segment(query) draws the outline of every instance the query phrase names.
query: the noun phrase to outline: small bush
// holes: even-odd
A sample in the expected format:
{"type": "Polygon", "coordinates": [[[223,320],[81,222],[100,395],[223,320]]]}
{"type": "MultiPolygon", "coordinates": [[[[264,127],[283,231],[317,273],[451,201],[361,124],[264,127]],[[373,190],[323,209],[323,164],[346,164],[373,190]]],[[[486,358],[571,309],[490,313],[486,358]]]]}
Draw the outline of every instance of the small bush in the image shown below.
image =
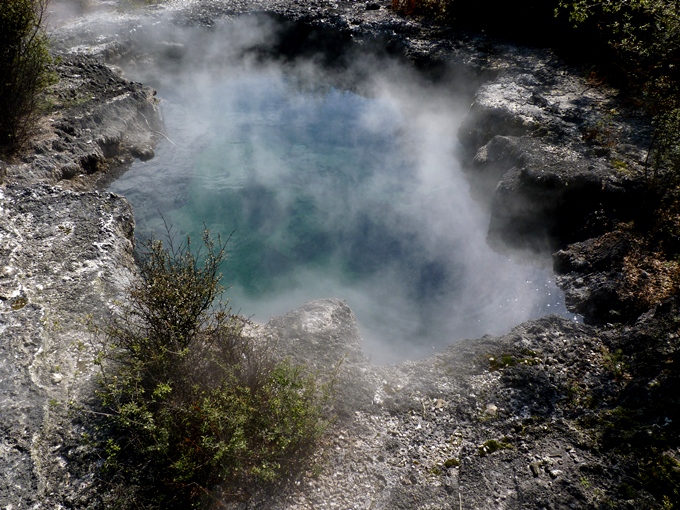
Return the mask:
{"type": "Polygon", "coordinates": [[[104,330],[105,347],[97,361],[102,368],[102,385],[98,395],[106,418],[104,425],[105,470],[112,488],[110,505],[120,508],[195,508],[225,501],[247,499],[249,491],[287,478],[303,471],[325,427],[325,410],[329,400],[329,389],[301,367],[275,360],[266,345],[258,344],[244,335],[245,320],[231,313],[226,304],[211,305],[220,294],[218,267],[225,257],[224,245],[204,232],[204,253],[192,252],[190,240],[175,249],[169,236],[168,248],[159,240],[150,240],[140,260],[140,278],[130,285],[127,302],[122,305],[118,318],[104,330]]]}
{"type": "Polygon", "coordinates": [[[48,40],[43,27],[43,18],[48,0],[1,0],[0,5],[0,156],[10,156],[20,150],[26,143],[34,131],[39,104],[39,94],[49,84],[51,77],[48,67],[51,61],[48,51],[48,40]]]}

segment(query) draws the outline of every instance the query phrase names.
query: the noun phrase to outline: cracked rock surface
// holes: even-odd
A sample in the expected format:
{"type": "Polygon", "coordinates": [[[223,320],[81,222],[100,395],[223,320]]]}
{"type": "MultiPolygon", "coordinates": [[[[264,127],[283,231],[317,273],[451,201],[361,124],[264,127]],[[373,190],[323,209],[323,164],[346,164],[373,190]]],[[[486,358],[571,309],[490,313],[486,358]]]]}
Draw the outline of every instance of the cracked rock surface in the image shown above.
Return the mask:
{"type": "Polygon", "coordinates": [[[0,502],[3,508],[56,508],[66,499],[73,498],[88,480],[71,480],[64,444],[79,434],[68,417],[68,402],[89,396],[94,367],[92,360],[92,337],[87,321],[90,316],[102,317],[113,300],[118,298],[133,269],[132,250],[133,215],[126,200],[111,194],[94,192],[81,193],[40,185],[30,187],[8,187],[0,189],[0,248],[2,264],[0,279],[0,406],[2,413],[0,424],[0,460],[4,474],[0,483],[0,502]]]}
{"type": "Polygon", "coordinates": [[[66,53],[59,56],[54,68],[60,80],[48,90],[53,104],[38,126],[38,131],[27,151],[15,161],[0,163],[0,182],[7,184],[28,185],[35,183],[56,184],[73,189],[85,190],[99,187],[121,167],[131,162],[134,158],[147,159],[153,157],[153,148],[160,125],[153,90],[120,77],[112,68],[95,59],[66,53]]]}
{"type": "MultiPolygon", "coordinates": [[[[648,494],[631,503],[619,494],[619,487],[631,478],[623,459],[599,450],[600,429],[585,425],[587,418],[597,417],[599,410],[585,399],[595,398],[611,406],[625,392],[622,377],[611,361],[618,349],[650,332],[656,322],[674,312],[660,309],[625,330],[602,330],[553,315],[521,324],[506,335],[459,342],[439,354],[423,360],[382,367],[371,366],[357,349],[359,338],[354,319],[347,305],[337,300],[321,300],[306,305],[261,327],[260,335],[277,340],[283,352],[301,361],[313,360],[315,369],[332,370],[342,358],[339,372],[337,422],[328,433],[318,460],[319,470],[300,483],[276,494],[265,494],[235,508],[298,509],[331,508],[430,509],[599,508],[602,504],[631,509],[644,502],[653,509],[653,499],[648,494]]],[[[662,339],[656,348],[654,341],[636,351],[649,354],[666,343],[662,339]]],[[[644,366],[647,381],[663,367],[644,366]]],[[[677,340],[671,340],[673,353],[677,348],[677,340]]],[[[661,339],[669,333],[656,332],[661,339]]]]}

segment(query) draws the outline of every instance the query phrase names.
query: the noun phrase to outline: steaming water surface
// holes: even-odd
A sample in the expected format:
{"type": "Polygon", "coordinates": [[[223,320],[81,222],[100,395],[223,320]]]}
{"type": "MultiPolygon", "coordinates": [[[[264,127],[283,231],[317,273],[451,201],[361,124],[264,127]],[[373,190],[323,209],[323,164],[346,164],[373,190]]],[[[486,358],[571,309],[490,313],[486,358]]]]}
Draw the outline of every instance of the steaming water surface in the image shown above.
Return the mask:
{"type": "Polygon", "coordinates": [[[164,236],[162,215],[179,236],[190,235],[197,242],[204,224],[215,234],[233,235],[228,245],[229,260],[222,270],[233,308],[261,323],[315,298],[336,297],[346,300],[358,319],[366,350],[376,363],[426,355],[461,338],[503,332],[521,321],[553,312],[565,313],[561,292],[554,286],[550,272],[518,264],[492,251],[486,244],[487,215],[470,197],[468,185],[455,158],[456,134],[463,110],[444,90],[388,80],[375,80],[366,96],[325,86],[315,86],[275,67],[243,66],[199,73],[195,71],[144,79],[159,90],[167,137],[158,145],[156,159],[135,165],[109,189],[127,196],[134,207],[139,235],[164,236]]]}

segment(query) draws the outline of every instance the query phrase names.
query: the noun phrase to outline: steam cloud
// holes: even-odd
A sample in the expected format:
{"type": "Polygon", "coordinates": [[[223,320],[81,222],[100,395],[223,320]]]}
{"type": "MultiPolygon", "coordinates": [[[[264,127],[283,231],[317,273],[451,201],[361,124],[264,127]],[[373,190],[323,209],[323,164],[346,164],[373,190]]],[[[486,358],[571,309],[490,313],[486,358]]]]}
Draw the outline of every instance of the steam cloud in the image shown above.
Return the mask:
{"type": "Polygon", "coordinates": [[[203,29],[181,29],[164,24],[136,31],[138,46],[152,51],[154,59],[139,59],[125,71],[135,79],[159,89],[168,139],[160,142],[155,160],[137,164],[110,188],[132,200],[141,233],[163,234],[159,210],[180,235],[191,234],[197,240],[204,223],[215,233],[235,233],[229,247],[231,260],[223,270],[233,306],[260,323],[318,297],[344,298],[358,318],[366,352],[379,364],[427,355],[461,338],[501,333],[523,320],[552,312],[567,313],[548,271],[516,263],[490,249],[486,242],[488,215],[470,196],[469,185],[456,160],[457,130],[470,98],[458,97],[445,84],[429,84],[408,68],[387,60],[353,58],[353,66],[337,75],[311,59],[283,64],[258,59],[278,28],[267,19],[252,17],[203,29]],[[365,77],[350,91],[337,86],[348,75],[365,77]]]}

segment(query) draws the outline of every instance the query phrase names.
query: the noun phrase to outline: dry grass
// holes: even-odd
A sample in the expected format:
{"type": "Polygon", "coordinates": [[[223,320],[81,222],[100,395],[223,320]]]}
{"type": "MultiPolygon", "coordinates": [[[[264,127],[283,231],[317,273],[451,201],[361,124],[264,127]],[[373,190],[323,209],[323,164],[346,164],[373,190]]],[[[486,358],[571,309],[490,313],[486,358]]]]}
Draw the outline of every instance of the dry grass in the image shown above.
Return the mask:
{"type": "Polygon", "coordinates": [[[656,305],[677,293],[680,288],[680,263],[676,260],[665,260],[664,254],[657,252],[651,252],[644,250],[643,246],[637,246],[623,259],[623,286],[620,292],[622,297],[634,300],[648,308],[656,305]]]}

